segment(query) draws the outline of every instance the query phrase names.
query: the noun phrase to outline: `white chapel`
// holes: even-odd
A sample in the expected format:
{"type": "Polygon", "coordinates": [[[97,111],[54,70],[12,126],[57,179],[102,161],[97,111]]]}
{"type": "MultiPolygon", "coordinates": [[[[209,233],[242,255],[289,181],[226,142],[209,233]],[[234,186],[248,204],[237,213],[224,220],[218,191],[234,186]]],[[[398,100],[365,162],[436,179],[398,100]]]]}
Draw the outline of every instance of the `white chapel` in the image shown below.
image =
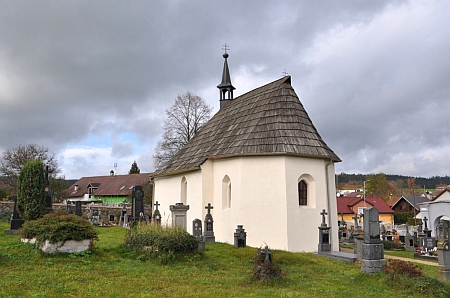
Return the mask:
{"type": "Polygon", "coordinates": [[[233,90],[227,60],[229,56],[225,53],[222,81],[218,86],[220,93],[220,109],[198,133],[169,161],[154,173],[154,201],[158,201],[163,224],[172,224],[170,206],[179,203],[190,206],[187,212],[187,231],[192,233],[192,220],[197,219],[204,220],[207,211],[204,207],[210,204],[214,207],[210,211],[213,218],[215,241],[233,244],[236,227],[241,224],[247,234],[246,244],[255,247],[267,245],[271,248],[297,252],[313,252],[318,250],[319,236],[318,228],[322,222],[322,209],[327,211],[326,222],[330,227],[332,251],[338,251],[338,224],[334,172],[334,164],[341,161],[321,138],[291,85],[291,76],[286,76],[233,99],[233,90]]]}

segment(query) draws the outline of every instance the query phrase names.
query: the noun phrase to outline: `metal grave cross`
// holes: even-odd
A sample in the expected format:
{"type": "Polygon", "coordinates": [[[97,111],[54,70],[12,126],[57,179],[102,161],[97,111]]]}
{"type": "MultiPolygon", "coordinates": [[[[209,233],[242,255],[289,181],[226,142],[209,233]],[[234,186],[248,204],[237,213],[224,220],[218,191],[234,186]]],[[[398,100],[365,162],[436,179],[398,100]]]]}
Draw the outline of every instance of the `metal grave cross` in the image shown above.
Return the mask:
{"type": "Polygon", "coordinates": [[[156,203],[154,205],[156,206],[156,210],[158,210],[158,206],[160,206],[160,205],[157,200],[156,203]]]}
{"type": "Polygon", "coordinates": [[[210,214],[210,210],[213,209],[213,205],[212,207],[210,203],[209,202],[207,206],[204,206],[206,207],[204,208],[208,210],[208,214],[210,214]]]}

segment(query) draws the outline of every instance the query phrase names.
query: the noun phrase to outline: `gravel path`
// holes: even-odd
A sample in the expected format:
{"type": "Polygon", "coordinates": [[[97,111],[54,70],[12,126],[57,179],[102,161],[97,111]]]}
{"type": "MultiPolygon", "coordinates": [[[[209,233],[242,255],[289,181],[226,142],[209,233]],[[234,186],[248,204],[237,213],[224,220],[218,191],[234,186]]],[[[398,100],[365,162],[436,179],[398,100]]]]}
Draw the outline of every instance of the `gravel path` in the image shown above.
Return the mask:
{"type": "MultiPolygon", "coordinates": [[[[414,258],[408,258],[391,255],[390,255],[385,252],[384,255],[385,259],[396,259],[404,261],[418,263],[433,266],[438,266],[438,263],[436,262],[427,261],[422,259],[414,258]]],[[[341,246],[340,251],[351,253],[355,252],[354,251],[354,250],[350,248],[346,248],[342,247],[341,246]]]]}

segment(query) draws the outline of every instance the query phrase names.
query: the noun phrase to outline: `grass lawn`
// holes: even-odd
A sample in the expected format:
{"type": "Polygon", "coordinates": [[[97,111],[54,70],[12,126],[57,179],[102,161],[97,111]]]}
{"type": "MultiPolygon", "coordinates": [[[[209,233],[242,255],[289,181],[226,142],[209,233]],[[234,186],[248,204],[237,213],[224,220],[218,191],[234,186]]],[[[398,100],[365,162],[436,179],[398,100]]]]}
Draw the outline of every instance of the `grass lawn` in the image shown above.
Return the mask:
{"type": "MultiPolygon", "coordinates": [[[[232,245],[221,243],[207,243],[206,251],[194,256],[186,256],[177,262],[167,265],[162,265],[156,261],[140,262],[134,254],[128,252],[121,247],[127,230],[119,227],[98,228],[99,238],[91,255],[45,255],[37,251],[33,245],[19,243],[18,236],[4,234],[2,230],[9,229],[9,224],[0,222],[0,297],[425,297],[450,297],[450,287],[429,278],[401,278],[394,282],[384,272],[372,275],[362,274],[358,265],[314,256],[310,253],[292,253],[273,250],[274,259],[287,274],[283,280],[263,283],[252,280],[253,261],[257,248],[235,249],[232,245]]],[[[421,265],[427,277],[437,278],[437,267],[421,265]]]]}

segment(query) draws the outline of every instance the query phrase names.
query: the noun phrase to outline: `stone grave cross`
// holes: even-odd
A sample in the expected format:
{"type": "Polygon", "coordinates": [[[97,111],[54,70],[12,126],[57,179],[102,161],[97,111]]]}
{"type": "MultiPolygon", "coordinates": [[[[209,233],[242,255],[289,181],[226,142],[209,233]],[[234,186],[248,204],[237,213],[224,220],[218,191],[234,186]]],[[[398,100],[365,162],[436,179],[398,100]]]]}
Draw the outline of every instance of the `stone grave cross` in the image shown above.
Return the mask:
{"type": "Polygon", "coordinates": [[[355,229],[358,225],[358,220],[359,218],[357,213],[354,213],[354,216],[352,218],[354,221],[355,229]]]}
{"type": "Polygon", "coordinates": [[[427,224],[428,220],[426,216],[423,218],[423,221],[425,226],[424,230],[427,230],[428,229],[427,224]]]}
{"type": "Polygon", "coordinates": [[[326,226],[325,219],[325,215],[329,214],[325,211],[325,210],[324,208],[320,214],[321,216],[322,214],[322,222],[321,226],[326,226]]]}
{"type": "Polygon", "coordinates": [[[208,205],[204,208],[208,210],[208,212],[205,217],[204,224],[205,225],[204,232],[204,238],[205,242],[215,242],[215,239],[213,227],[213,223],[214,221],[212,216],[210,212],[213,207],[209,202],[208,205]]]}
{"type": "Polygon", "coordinates": [[[155,206],[155,210],[152,218],[153,219],[153,223],[160,224],[161,224],[161,217],[160,210],[159,212],[158,206],[160,206],[160,205],[157,200],[154,205],[155,206]]]}

